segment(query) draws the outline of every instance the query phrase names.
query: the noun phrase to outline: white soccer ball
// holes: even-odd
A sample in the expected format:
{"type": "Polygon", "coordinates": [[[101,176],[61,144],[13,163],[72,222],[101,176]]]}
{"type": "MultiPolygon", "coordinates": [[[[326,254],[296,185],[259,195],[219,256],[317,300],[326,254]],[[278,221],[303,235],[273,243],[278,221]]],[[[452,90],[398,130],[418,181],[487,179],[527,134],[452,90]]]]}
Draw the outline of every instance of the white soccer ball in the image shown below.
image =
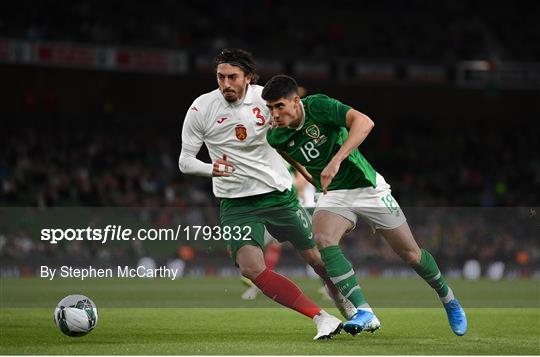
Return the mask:
{"type": "Polygon", "coordinates": [[[62,332],[66,335],[74,337],[79,337],[85,335],[95,328],[98,320],[98,314],[96,306],[92,300],[83,295],[69,295],[60,301],[55,309],[54,314],[55,323],[62,332]]]}

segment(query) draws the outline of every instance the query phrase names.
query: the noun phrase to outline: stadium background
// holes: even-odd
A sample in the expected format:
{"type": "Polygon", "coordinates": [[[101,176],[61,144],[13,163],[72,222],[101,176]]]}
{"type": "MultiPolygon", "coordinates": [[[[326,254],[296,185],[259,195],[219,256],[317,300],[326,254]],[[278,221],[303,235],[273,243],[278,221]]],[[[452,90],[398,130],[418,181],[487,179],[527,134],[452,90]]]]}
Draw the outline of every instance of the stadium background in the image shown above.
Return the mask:
{"type": "MultiPolygon", "coordinates": [[[[345,1],[333,2],[267,0],[214,2],[189,0],[124,1],[38,0],[0,2],[0,339],[0,354],[84,354],[355,355],[360,354],[539,355],[540,248],[539,233],[540,26],[538,1],[507,3],[477,0],[435,2],[388,0],[373,2],[345,1]],[[377,125],[360,149],[392,185],[395,196],[402,205],[420,244],[428,248],[437,258],[468,314],[470,331],[458,341],[448,327],[444,313],[429,287],[401,262],[382,240],[372,236],[364,224],[342,242],[368,298],[384,325],[379,334],[337,335],[333,341],[311,342],[313,327],[311,322],[263,297],[250,302],[239,299],[244,290],[222,244],[202,242],[116,242],[103,245],[75,241],[53,245],[38,240],[40,227],[66,228],[120,224],[134,228],[217,223],[217,200],[212,197],[210,179],[182,176],[177,167],[183,118],[194,97],[216,88],[212,59],[222,47],[241,47],[253,52],[261,70],[261,85],[274,73],[293,74],[309,94],[323,92],[353,106],[372,117],[377,125]],[[42,279],[36,276],[38,267],[135,265],[148,255],[160,264],[185,262],[185,275],[181,280],[155,279],[42,279]],[[82,293],[94,299],[101,314],[97,329],[82,339],[67,338],[54,328],[51,312],[61,298],[72,293],[82,293]],[[481,273],[482,280],[465,280],[463,267],[471,260],[469,276],[481,273]]],[[[291,276],[311,298],[331,313],[338,313],[319,293],[320,281],[306,277],[306,267],[287,245],[277,269],[291,276]]],[[[205,150],[199,156],[208,162],[205,150]]]]}
{"type": "MultiPolygon", "coordinates": [[[[186,264],[186,275],[230,275],[235,273],[223,247],[181,242],[105,245],[70,243],[53,246],[40,241],[35,227],[26,224],[31,218],[60,207],[61,217],[74,217],[64,224],[79,222],[81,207],[138,207],[130,221],[159,226],[179,223],[216,225],[218,201],[211,194],[211,180],[180,175],[177,165],[183,116],[195,97],[216,87],[211,59],[222,47],[240,47],[252,51],[260,66],[262,84],[273,74],[284,72],[295,76],[309,94],[323,92],[351,105],[372,117],[377,125],[360,150],[389,181],[421,244],[429,248],[450,276],[459,277],[467,260],[479,261],[484,277],[493,263],[504,264],[505,277],[540,277],[539,219],[535,208],[540,200],[539,120],[540,116],[540,28],[535,18],[539,4],[520,1],[509,8],[503,4],[482,1],[446,2],[428,5],[422,2],[383,1],[368,5],[346,0],[330,8],[309,2],[264,1],[260,2],[237,1],[211,5],[198,1],[118,2],[63,1],[5,2],[0,5],[0,57],[2,140],[0,155],[0,203],[3,207],[0,236],[1,277],[33,276],[40,265],[135,264],[142,256],[151,256],[160,264],[179,256],[186,264]]],[[[343,244],[360,274],[371,276],[413,275],[380,239],[371,237],[367,226],[360,225],[343,244]]],[[[294,275],[305,275],[305,268],[291,249],[287,247],[277,268],[294,275]]],[[[200,158],[209,161],[204,149],[200,158]]]]}

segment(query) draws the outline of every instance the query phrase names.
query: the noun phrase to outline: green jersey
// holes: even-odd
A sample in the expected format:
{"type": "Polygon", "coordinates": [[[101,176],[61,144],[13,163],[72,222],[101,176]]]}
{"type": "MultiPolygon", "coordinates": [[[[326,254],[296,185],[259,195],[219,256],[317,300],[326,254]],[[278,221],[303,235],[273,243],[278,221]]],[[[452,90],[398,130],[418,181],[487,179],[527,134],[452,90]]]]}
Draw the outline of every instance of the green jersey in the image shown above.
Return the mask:
{"type": "MultiPolygon", "coordinates": [[[[348,136],[348,131],[346,127],[346,114],[351,107],[325,95],[317,94],[303,98],[304,112],[304,119],[298,128],[275,128],[267,131],[267,140],[272,147],[285,152],[305,167],[312,176],[318,191],[322,191],[320,179],[320,174],[338,151],[348,136]]],[[[329,186],[328,190],[352,189],[371,186],[376,187],[376,172],[356,147],[351,153],[341,164],[338,172],[329,186]]]]}

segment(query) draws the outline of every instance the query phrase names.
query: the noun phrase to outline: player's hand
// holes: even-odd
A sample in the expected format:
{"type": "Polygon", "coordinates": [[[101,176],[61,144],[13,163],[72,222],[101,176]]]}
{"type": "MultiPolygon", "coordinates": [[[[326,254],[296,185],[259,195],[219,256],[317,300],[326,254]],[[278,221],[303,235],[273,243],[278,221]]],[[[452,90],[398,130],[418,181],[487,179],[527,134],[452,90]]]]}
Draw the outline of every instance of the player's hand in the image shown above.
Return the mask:
{"type": "Polygon", "coordinates": [[[327,194],[327,189],[338,172],[340,167],[340,162],[335,160],[331,160],[330,162],[324,169],[321,173],[321,185],[323,190],[323,194],[327,194]]]}
{"type": "Polygon", "coordinates": [[[223,157],[221,159],[217,159],[214,163],[213,161],[213,167],[212,176],[217,177],[223,177],[221,176],[227,177],[231,175],[231,173],[235,171],[235,167],[227,160],[227,155],[223,153],[223,157]]]}

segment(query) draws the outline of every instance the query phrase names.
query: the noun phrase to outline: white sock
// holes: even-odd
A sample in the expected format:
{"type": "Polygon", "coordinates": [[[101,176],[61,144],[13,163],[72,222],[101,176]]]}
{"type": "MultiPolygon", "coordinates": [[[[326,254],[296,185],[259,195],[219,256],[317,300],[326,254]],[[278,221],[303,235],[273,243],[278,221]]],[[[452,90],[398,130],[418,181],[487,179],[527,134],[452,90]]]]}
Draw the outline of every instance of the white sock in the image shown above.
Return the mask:
{"type": "Polygon", "coordinates": [[[368,303],[365,303],[356,308],[359,310],[366,311],[372,313],[373,313],[372,309],[368,303]]]}
{"type": "Polygon", "coordinates": [[[451,288],[448,288],[448,294],[444,297],[439,297],[439,298],[443,304],[449,303],[451,300],[455,299],[453,292],[451,288]]]}
{"type": "Polygon", "coordinates": [[[327,316],[329,315],[326,311],[321,309],[319,313],[318,314],[314,316],[314,318],[318,316],[327,316]]]}

